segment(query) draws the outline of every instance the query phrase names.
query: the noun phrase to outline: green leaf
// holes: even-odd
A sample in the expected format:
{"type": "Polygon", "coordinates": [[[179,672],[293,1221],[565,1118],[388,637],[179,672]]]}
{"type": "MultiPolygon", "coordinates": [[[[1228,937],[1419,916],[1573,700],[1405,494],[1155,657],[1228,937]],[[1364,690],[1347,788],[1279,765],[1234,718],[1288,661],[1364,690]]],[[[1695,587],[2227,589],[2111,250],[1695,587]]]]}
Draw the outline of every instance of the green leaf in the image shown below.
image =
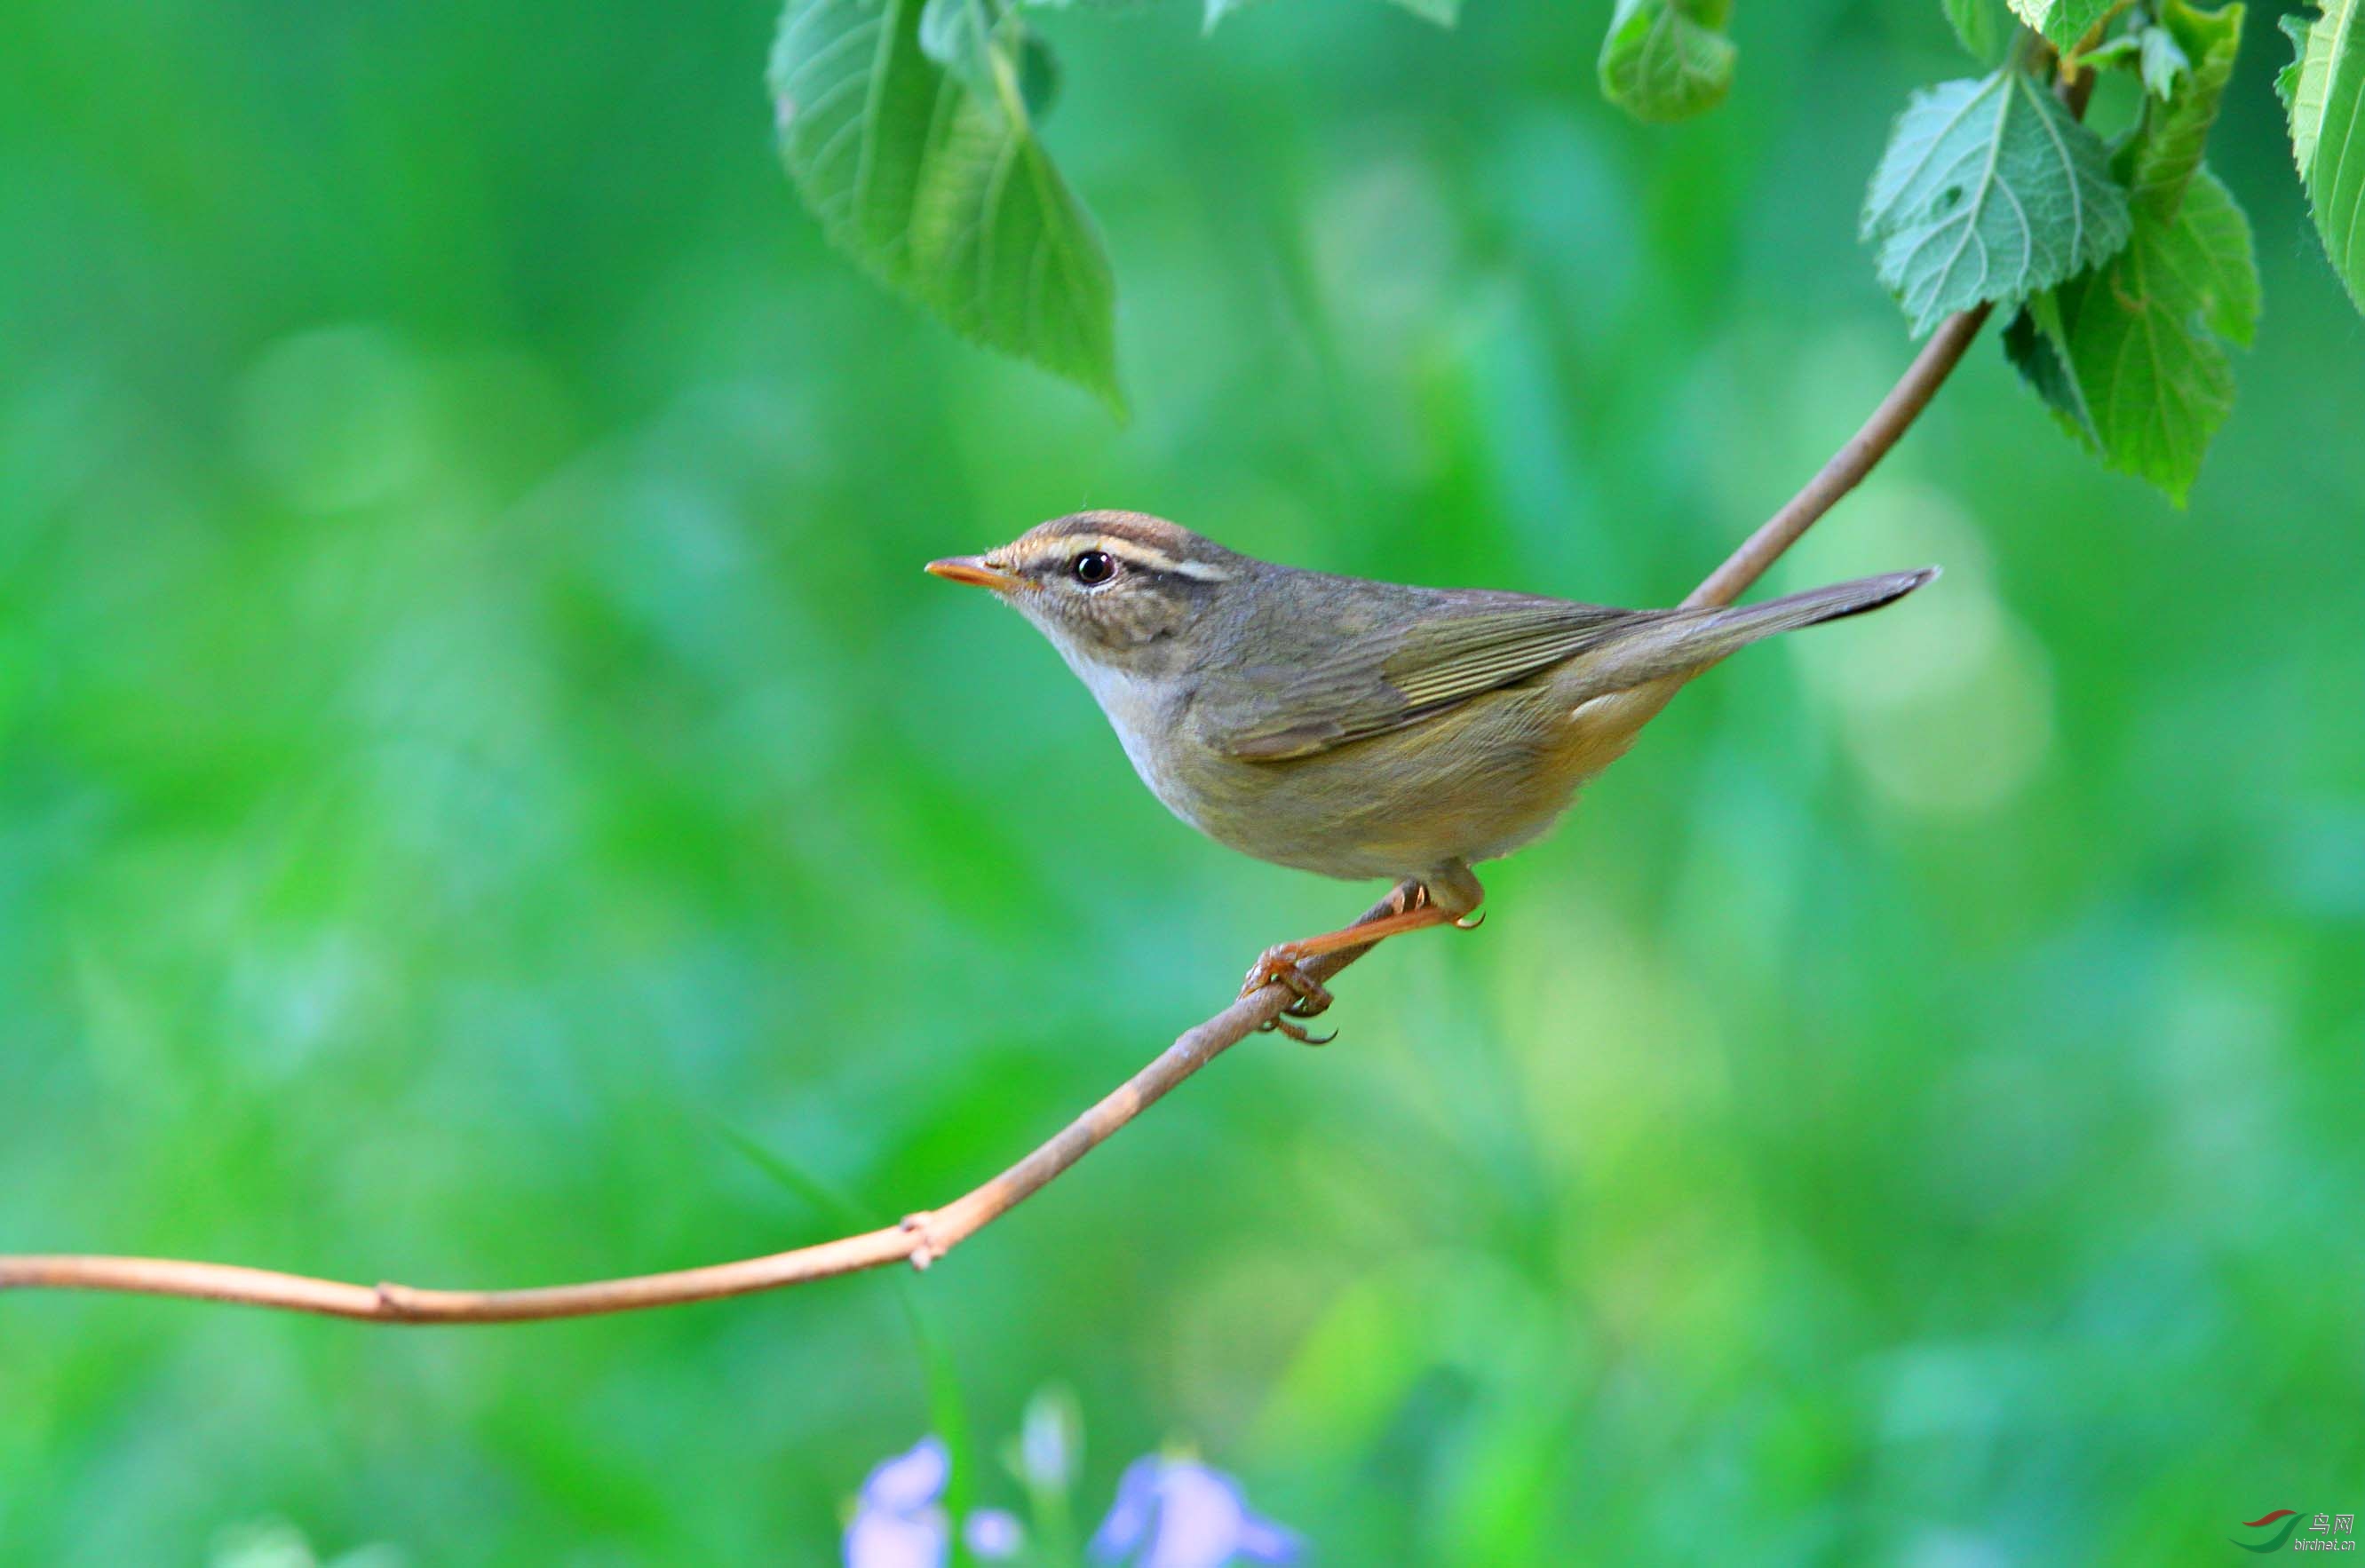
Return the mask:
{"type": "Polygon", "coordinates": [[[2277,79],[2287,106],[2295,160],[2327,255],[2359,309],[2365,309],[2365,6],[2357,0],[2327,0],[2316,17],[2287,16],[2281,20],[2297,45],[2296,59],[2277,79]]]}
{"type": "Polygon", "coordinates": [[[2001,62],[2020,25],[2002,0],[1942,0],[1945,15],[1959,40],[1973,56],[1990,67],[2001,62]]]}
{"type": "Polygon", "coordinates": [[[964,334],[1079,382],[1122,413],[1115,361],[1113,277],[1095,230],[1037,139],[1026,95],[1026,64],[1002,28],[971,37],[954,17],[940,17],[932,42],[958,63],[949,69],[922,47],[920,0],[788,0],[772,55],[770,76],[783,159],[801,195],[831,240],[886,283],[923,303],[964,334]]]}
{"type": "Polygon", "coordinates": [[[2167,0],[2160,25],[2150,30],[2172,35],[2172,47],[2187,64],[2180,84],[2163,98],[2146,98],[2142,125],[2120,155],[2121,169],[2136,207],[2150,207],[2163,217],[2173,217],[2192,175],[2198,168],[2238,50],[2245,6],[2233,3],[2214,11],[2202,11],[2181,0],[2167,0]]]}
{"type": "Polygon", "coordinates": [[[1722,31],[1730,12],[1729,0],[1618,0],[1597,64],[1603,94],[1641,120],[1669,123],[1704,113],[1721,102],[1731,88],[1738,51],[1722,31]]]}
{"type": "Polygon", "coordinates": [[[2114,0],[2010,0],[2011,8],[2025,24],[2040,32],[2059,50],[2066,51],[2075,47],[2088,32],[2114,8],[2114,0]]]}
{"type": "Polygon", "coordinates": [[[2250,343],[2261,304],[2247,221],[2229,193],[2204,166],[2193,174],[2179,209],[2170,217],[2151,207],[2138,208],[2129,246],[2107,266],[2062,286],[2048,303],[2057,313],[2048,323],[2032,309],[2029,319],[2073,373],[2085,417],[2076,420],[2057,390],[2048,387],[2025,342],[2006,349],[2047,402],[2115,468],[2147,478],[2182,506],[2207,447],[2233,405],[2234,377],[2225,343],[2250,343]]]}
{"type": "Polygon", "coordinates": [[[2022,72],[2007,70],[1983,79],[1946,82],[1916,94],[1899,120],[1868,189],[1862,227],[1865,239],[1876,243],[1877,275],[1899,297],[1918,336],[1946,316],[1984,301],[2014,300],[2057,284],[2113,256],[2126,241],[2130,219],[2124,192],[2112,177],[2106,147],[2045,88],[2022,72]]]}

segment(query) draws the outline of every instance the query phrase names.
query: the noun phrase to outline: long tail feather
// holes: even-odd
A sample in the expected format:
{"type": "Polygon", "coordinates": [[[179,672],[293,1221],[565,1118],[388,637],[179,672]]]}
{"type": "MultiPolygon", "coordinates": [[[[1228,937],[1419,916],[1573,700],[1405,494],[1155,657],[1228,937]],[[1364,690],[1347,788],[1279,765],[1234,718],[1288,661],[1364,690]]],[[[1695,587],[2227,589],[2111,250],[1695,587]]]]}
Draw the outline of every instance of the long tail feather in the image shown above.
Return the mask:
{"type": "Polygon", "coordinates": [[[1875,610],[1893,602],[1940,575],[1934,566],[1856,579],[1751,605],[1671,610],[1640,617],[1573,663],[1581,667],[1578,699],[1621,690],[1669,676],[1695,674],[1751,643],[1776,634],[1875,610]]]}

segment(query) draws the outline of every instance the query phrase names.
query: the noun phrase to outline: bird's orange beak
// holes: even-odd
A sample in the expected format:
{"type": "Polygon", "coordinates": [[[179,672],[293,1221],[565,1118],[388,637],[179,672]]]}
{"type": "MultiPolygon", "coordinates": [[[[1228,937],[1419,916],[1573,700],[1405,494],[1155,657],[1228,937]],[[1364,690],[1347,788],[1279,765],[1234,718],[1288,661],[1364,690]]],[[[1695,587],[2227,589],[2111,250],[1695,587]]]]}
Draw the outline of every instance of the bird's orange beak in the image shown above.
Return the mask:
{"type": "Polygon", "coordinates": [[[1026,579],[989,566],[981,556],[965,556],[940,559],[929,562],[925,568],[927,573],[950,581],[985,588],[1004,592],[1013,591],[1028,586],[1026,579]]]}

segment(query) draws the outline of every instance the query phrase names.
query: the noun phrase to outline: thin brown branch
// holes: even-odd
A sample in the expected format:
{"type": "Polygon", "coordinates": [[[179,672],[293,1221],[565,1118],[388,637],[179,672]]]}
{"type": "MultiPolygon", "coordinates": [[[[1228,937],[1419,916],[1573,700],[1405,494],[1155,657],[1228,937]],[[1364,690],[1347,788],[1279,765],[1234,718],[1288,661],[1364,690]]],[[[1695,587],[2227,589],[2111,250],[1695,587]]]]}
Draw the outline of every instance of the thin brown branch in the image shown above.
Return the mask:
{"type": "MultiPolygon", "coordinates": [[[[1185,1033],[1140,1071],[1015,1165],[939,1209],[912,1216],[900,1225],[762,1257],[669,1272],[541,1288],[483,1292],[432,1290],[394,1283],[369,1286],[241,1267],[172,1260],[89,1255],[0,1255],[0,1290],[34,1288],[90,1290],[215,1300],[375,1322],[406,1323],[503,1323],[624,1312],[772,1290],[905,1260],[923,1269],[1052,1181],[1194,1072],[1277,1016],[1293,994],[1276,984],[1242,999],[1185,1033]]],[[[1876,465],[1910,427],[1954,369],[1990,311],[1984,304],[1945,321],[1864,425],[1796,496],[1756,531],[1684,601],[1689,605],[1731,603],[1876,465]]],[[[1371,950],[1362,946],[1310,961],[1306,969],[1325,981],[1371,950]]],[[[1360,917],[1360,924],[1402,909],[1402,887],[1360,917]]]]}
{"type": "Polygon", "coordinates": [[[1911,426],[1955,368],[1991,311],[1991,306],[1983,304],[1947,319],[1938,328],[1906,372],[1858,430],[1795,496],[1763,524],[1683,601],[1687,606],[1728,605],[1749,588],[1808,529],[1866,476],[1911,426]]]}

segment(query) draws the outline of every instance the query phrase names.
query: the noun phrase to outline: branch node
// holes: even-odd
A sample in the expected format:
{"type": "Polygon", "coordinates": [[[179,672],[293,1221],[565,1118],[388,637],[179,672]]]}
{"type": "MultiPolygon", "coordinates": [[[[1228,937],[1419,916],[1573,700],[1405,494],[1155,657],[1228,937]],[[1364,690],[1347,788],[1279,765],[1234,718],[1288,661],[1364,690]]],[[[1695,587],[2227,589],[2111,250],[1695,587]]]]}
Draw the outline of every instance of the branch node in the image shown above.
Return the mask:
{"type": "Polygon", "coordinates": [[[908,1260],[915,1271],[925,1272],[947,1249],[937,1246],[928,1228],[934,1217],[934,1211],[923,1211],[904,1216],[899,1223],[900,1229],[917,1238],[908,1256],[908,1260]]]}

